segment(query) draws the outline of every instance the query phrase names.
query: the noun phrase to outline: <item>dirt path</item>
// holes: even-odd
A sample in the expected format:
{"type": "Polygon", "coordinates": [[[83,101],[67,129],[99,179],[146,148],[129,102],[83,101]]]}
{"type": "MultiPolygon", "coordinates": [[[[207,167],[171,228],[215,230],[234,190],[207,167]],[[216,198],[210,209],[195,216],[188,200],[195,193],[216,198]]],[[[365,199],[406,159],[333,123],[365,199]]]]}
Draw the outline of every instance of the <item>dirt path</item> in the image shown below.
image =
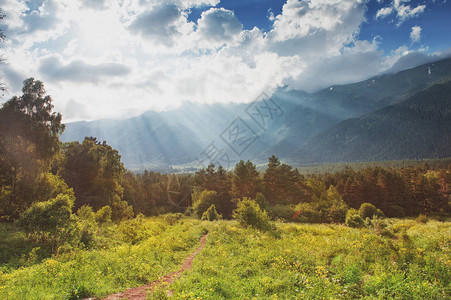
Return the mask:
{"type": "Polygon", "coordinates": [[[115,300],[124,299],[145,300],[148,293],[152,291],[157,285],[162,284],[166,284],[168,285],[175,281],[182,273],[191,268],[194,257],[204,248],[206,241],[207,234],[200,239],[200,246],[186,259],[183,262],[180,270],[174,272],[162,277],[161,278],[146,285],[135,288],[129,289],[123,292],[116,294],[110,295],[102,300],[115,300]]]}

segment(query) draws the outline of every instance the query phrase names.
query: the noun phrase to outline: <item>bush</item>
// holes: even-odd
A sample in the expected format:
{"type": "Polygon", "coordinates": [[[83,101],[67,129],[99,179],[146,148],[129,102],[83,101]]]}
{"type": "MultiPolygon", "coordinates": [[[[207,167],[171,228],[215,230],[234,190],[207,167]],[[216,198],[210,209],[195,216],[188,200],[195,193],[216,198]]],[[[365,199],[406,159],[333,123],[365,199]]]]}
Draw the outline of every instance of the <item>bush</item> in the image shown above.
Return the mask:
{"type": "Polygon", "coordinates": [[[425,214],[421,214],[416,218],[416,222],[424,224],[428,222],[428,218],[425,214]]]}
{"type": "Polygon", "coordinates": [[[84,246],[89,247],[93,246],[95,239],[95,235],[98,229],[98,225],[95,218],[95,215],[91,207],[87,205],[85,205],[78,209],[77,214],[78,218],[77,222],[80,239],[80,241],[84,246]]]}
{"type": "Polygon", "coordinates": [[[275,204],[277,205],[273,205],[268,208],[268,213],[269,215],[273,220],[282,219],[286,221],[290,222],[294,220],[296,216],[296,214],[295,210],[293,206],[289,205],[275,204]]]}
{"type": "Polygon", "coordinates": [[[111,222],[112,212],[112,210],[110,206],[104,206],[95,213],[95,220],[100,224],[111,222]]]}
{"type": "Polygon", "coordinates": [[[222,215],[218,214],[218,213],[214,204],[212,204],[203,214],[201,220],[205,220],[209,221],[218,220],[222,219],[222,215]]]}
{"type": "Polygon", "coordinates": [[[73,202],[69,195],[64,195],[60,194],[56,198],[43,202],[38,202],[31,205],[22,215],[17,221],[17,224],[26,231],[28,237],[37,242],[50,245],[53,252],[61,245],[67,242],[72,242],[76,232],[76,221],[75,217],[72,213],[73,202]]]}
{"type": "Polygon", "coordinates": [[[164,221],[168,224],[172,226],[173,225],[179,221],[183,216],[183,214],[181,213],[168,213],[164,215],[164,221]]]}
{"type": "Polygon", "coordinates": [[[193,210],[199,219],[201,218],[203,214],[207,209],[213,205],[217,206],[219,201],[218,196],[216,191],[212,191],[204,190],[206,191],[199,192],[195,192],[193,195],[193,210]]]}
{"type": "Polygon", "coordinates": [[[322,221],[322,216],[321,212],[314,208],[312,204],[310,203],[299,203],[295,208],[296,213],[295,213],[294,217],[294,221],[305,223],[321,223],[322,221]]]}
{"type": "Polygon", "coordinates": [[[245,197],[237,203],[237,208],[233,212],[233,218],[237,220],[241,226],[247,226],[262,230],[269,230],[271,227],[269,223],[270,219],[268,216],[266,211],[262,210],[258,204],[253,200],[245,197]]]}
{"type": "Polygon", "coordinates": [[[378,215],[377,208],[372,204],[368,203],[364,203],[360,206],[359,211],[359,212],[362,218],[364,219],[368,218],[372,219],[374,217],[372,216],[378,215]]]}
{"type": "Polygon", "coordinates": [[[354,209],[350,209],[346,214],[346,218],[345,222],[348,227],[357,228],[362,228],[364,225],[364,221],[361,215],[358,211],[354,209]]]}

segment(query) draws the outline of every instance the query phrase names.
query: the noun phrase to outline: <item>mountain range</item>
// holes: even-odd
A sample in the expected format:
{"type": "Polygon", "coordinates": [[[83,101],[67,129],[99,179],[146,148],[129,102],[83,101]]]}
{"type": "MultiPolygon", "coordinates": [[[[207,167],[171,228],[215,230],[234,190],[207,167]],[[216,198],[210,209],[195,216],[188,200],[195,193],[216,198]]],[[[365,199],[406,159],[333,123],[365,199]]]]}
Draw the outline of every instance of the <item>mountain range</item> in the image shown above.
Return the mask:
{"type": "Polygon", "coordinates": [[[118,149],[127,168],[133,170],[174,168],[192,170],[205,166],[210,162],[232,168],[240,159],[251,160],[258,164],[267,162],[267,158],[274,154],[282,160],[295,165],[314,163],[365,161],[401,159],[439,158],[451,156],[451,57],[392,74],[386,74],[353,84],[332,86],[312,94],[280,87],[270,98],[263,94],[250,104],[213,104],[185,103],[172,111],[158,112],[148,111],[139,116],[121,120],[107,120],[67,123],[62,141],[82,141],[85,136],[94,136],[101,140],[105,140],[114,148],[118,149]]]}

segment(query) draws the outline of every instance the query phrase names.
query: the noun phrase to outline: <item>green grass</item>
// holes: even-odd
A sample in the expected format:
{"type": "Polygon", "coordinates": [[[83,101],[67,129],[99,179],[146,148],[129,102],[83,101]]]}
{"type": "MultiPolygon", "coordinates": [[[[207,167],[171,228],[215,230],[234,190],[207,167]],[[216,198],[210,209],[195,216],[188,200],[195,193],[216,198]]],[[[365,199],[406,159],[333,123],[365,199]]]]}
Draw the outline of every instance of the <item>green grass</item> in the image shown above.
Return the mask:
{"type": "MultiPolygon", "coordinates": [[[[432,222],[425,224],[418,224],[413,221],[393,221],[392,226],[397,226],[399,238],[395,239],[378,236],[370,229],[353,229],[338,225],[314,225],[278,224],[278,233],[262,232],[238,227],[234,222],[221,222],[216,224],[209,234],[204,251],[196,258],[192,269],[171,286],[175,299],[354,299],[449,299],[451,274],[451,223],[432,222]]],[[[155,294],[152,298],[165,298],[161,292],[155,294]]]]}
{"type": "MultiPolygon", "coordinates": [[[[276,223],[277,230],[263,232],[248,228],[243,228],[233,221],[202,222],[190,219],[183,219],[171,226],[161,217],[145,219],[136,231],[130,230],[130,222],[119,225],[109,225],[101,230],[96,250],[76,250],[46,259],[31,266],[25,266],[14,269],[4,269],[0,277],[0,299],[74,299],[91,296],[100,297],[153,281],[159,277],[179,269],[181,263],[199,244],[199,238],[208,230],[207,245],[194,259],[192,269],[186,272],[170,286],[174,299],[451,299],[451,222],[430,221],[424,224],[414,220],[387,220],[389,234],[377,235],[373,229],[354,229],[339,225],[317,225],[276,223]]],[[[165,299],[167,286],[162,286],[148,299],[165,299]]]]}
{"type": "Polygon", "coordinates": [[[140,227],[141,242],[135,244],[123,242],[119,239],[130,240],[121,228],[123,225],[113,225],[103,233],[100,249],[94,250],[74,250],[61,255],[46,259],[41,263],[28,267],[24,267],[5,273],[0,273],[0,299],[75,299],[92,296],[101,297],[121,291],[131,287],[136,287],[157,279],[165,274],[178,270],[180,263],[198,246],[199,238],[206,232],[202,222],[194,220],[183,220],[171,226],[166,223],[161,219],[145,219],[140,227]],[[111,244],[106,243],[110,235],[111,244]]]}

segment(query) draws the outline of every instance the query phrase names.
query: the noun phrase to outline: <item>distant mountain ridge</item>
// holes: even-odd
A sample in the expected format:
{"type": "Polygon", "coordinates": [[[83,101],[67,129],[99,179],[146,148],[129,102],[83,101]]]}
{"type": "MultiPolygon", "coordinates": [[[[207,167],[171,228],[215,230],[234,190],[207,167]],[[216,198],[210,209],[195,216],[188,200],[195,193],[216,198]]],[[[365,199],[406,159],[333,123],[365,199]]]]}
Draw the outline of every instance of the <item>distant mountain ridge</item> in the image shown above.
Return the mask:
{"type": "Polygon", "coordinates": [[[305,163],[313,163],[388,160],[434,158],[443,158],[451,156],[451,78],[433,85],[411,96],[404,101],[386,107],[361,117],[345,120],[313,138],[291,155],[290,160],[305,163]]]}
{"type": "MultiPolygon", "coordinates": [[[[396,116],[389,113],[399,104],[410,100],[424,90],[451,77],[451,59],[445,59],[393,74],[385,74],[357,83],[330,87],[312,94],[281,88],[272,95],[270,101],[280,107],[282,113],[267,121],[264,128],[258,126],[246,112],[249,104],[216,104],[212,105],[191,103],[186,103],[174,110],[159,113],[150,111],[139,116],[123,120],[104,120],[89,122],[76,122],[66,124],[66,130],[61,138],[64,141],[82,141],[85,136],[94,136],[101,140],[105,140],[113,147],[119,150],[126,167],[133,170],[149,168],[154,169],[177,166],[199,167],[199,157],[210,144],[215,143],[219,148],[232,154],[234,163],[240,159],[250,159],[257,163],[264,163],[273,153],[283,160],[293,161],[299,164],[330,161],[355,161],[389,159],[389,157],[404,158],[418,158],[428,154],[426,150],[415,152],[414,141],[409,150],[402,147],[391,147],[385,142],[378,142],[381,148],[377,151],[362,147],[346,148],[332,138],[333,132],[340,135],[344,129],[349,137],[350,127],[363,126],[359,136],[365,136],[365,130],[375,130],[375,128],[362,123],[361,118],[368,120],[387,130],[393,131],[388,124],[399,124],[393,121],[396,116]],[[238,117],[256,136],[256,140],[239,155],[233,152],[224,140],[224,132],[238,117]],[[376,123],[375,111],[379,114],[389,114],[382,124],[376,123]],[[395,155],[383,154],[385,149],[398,149],[395,155]],[[330,147],[330,151],[323,151],[323,147],[330,147]]],[[[399,117],[404,117],[406,121],[413,122],[407,116],[398,113],[399,117]]],[[[429,134],[438,128],[435,123],[429,130],[429,134]]],[[[430,157],[439,157],[436,153],[431,152],[430,157]]],[[[447,153],[446,150],[440,150],[440,156],[447,153]]],[[[421,102],[420,98],[415,98],[417,105],[421,102]]],[[[397,143],[397,139],[393,139],[391,143],[397,143]]]]}

